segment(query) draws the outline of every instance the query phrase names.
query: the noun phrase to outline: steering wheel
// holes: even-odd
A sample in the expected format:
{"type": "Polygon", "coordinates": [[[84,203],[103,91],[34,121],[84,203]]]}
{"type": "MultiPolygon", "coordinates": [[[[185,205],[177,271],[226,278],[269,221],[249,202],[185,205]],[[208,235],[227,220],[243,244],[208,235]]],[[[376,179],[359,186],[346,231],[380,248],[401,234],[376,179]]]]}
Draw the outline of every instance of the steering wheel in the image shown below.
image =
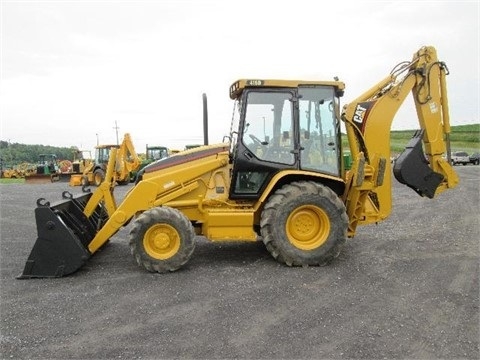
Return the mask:
{"type": "Polygon", "coordinates": [[[256,135],[250,134],[249,135],[249,136],[252,140],[256,146],[259,146],[263,145],[262,141],[255,136],[256,135]]]}

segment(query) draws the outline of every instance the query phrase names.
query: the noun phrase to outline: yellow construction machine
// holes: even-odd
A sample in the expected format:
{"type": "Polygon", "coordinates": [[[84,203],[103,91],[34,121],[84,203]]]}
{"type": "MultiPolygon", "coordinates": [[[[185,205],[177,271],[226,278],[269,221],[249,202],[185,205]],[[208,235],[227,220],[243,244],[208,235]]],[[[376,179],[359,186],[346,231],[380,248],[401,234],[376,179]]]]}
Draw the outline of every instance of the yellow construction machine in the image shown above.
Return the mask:
{"type": "Polygon", "coordinates": [[[42,199],[37,200],[36,216],[38,237],[20,278],[61,277],[77,270],[120,229],[130,224],[129,244],[134,260],[147,271],[160,273],[174,271],[185,265],[194,252],[196,235],[201,235],[212,241],[262,241],[275,260],[290,266],[315,266],[327,264],[338,256],[347,239],[354,236],[357,226],[379,222],[390,216],[392,201],[392,176],[425,198],[432,198],[444,191],[455,187],[459,180],[449,161],[449,116],[445,77],[449,73],[445,63],[438,60],[434,47],[423,47],[414,53],[412,61],[399,63],[390,74],[357,98],[341,108],[340,99],[344,93],[344,83],[339,81],[243,79],[235,82],[230,88],[230,96],[234,103],[234,112],[227,142],[208,146],[208,136],[204,145],[152,163],[140,171],[135,184],[118,206],[113,196],[116,149],[112,149],[105,180],[94,192],[75,195],[65,191],[62,202],[51,204],[42,199]],[[389,134],[394,115],[409,94],[413,94],[420,127],[391,169],[389,134]],[[351,169],[345,170],[342,143],[342,122],[345,127],[351,158],[351,169]]]}
{"type": "Polygon", "coordinates": [[[116,162],[114,174],[114,179],[118,184],[123,185],[130,183],[131,173],[137,170],[141,161],[137,154],[129,133],[126,133],[121,144],[119,145],[109,145],[105,144],[95,146],[95,158],[87,163],[83,170],[82,174],[75,174],[70,177],[70,186],[75,186],[80,185],[85,186],[92,185],[99,186],[104,180],[110,153],[112,149],[117,149],[116,154],[116,162]]]}
{"type": "Polygon", "coordinates": [[[3,165],[0,176],[2,178],[12,178],[19,179],[24,178],[29,175],[37,173],[36,172],[36,165],[25,162],[22,163],[18,165],[12,167],[14,168],[3,169],[3,165]]]}
{"type": "Polygon", "coordinates": [[[73,151],[72,174],[83,174],[86,168],[88,168],[93,163],[94,159],[92,155],[90,150],[82,150],[76,149],[73,151]]]}
{"type": "Polygon", "coordinates": [[[83,175],[85,168],[89,166],[93,161],[90,150],[81,150],[74,148],[76,149],[72,149],[73,157],[73,161],[66,159],[59,161],[60,177],[60,181],[70,181],[77,176],[83,175]]]}

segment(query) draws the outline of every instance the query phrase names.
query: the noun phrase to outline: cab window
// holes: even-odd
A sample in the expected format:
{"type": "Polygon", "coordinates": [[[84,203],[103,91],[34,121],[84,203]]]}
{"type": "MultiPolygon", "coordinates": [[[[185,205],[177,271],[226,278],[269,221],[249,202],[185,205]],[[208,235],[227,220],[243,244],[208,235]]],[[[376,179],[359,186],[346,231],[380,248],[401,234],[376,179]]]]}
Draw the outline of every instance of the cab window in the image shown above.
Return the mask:
{"type": "Polygon", "coordinates": [[[301,168],[305,170],[321,171],[335,175],[339,175],[339,148],[337,132],[337,122],[335,116],[335,99],[332,87],[303,87],[299,89],[299,121],[301,153],[301,168]]]}
{"type": "Polygon", "coordinates": [[[294,147],[293,130],[292,94],[289,92],[249,92],[247,100],[247,105],[245,111],[245,126],[242,137],[242,140],[245,145],[258,159],[270,162],[289,164],[294,164],[294,156],[293,151],[294,147]]]}

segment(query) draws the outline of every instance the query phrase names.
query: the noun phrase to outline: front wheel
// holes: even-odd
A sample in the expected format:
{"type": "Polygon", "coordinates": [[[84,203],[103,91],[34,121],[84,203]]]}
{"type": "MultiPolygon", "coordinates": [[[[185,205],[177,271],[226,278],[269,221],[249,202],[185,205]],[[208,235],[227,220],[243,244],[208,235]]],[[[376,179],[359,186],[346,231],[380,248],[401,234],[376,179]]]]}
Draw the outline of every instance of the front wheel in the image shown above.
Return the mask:
{"type": "Polygon", "coordinates": [[[93,174],[94,181],[94,185],[98,187],[98,185],[99,187],[104,180],[105,178],[105,173],[102,169],[98,169],[94,171],[94,176],[93,174]]]}
{"type": "Polygon", "coordinates": [[[82,188],[84,186],[88,186],[90,183],[88,177],[89,176],[83,175],[81,178],[81,184],[82,188]]]}
{"type": "Polygon", "coordinates": [[[336,193],[329,188],[313,182],[302,181],[285,185],[274,193],[268,200],[262,213],[260,222],[262,238],[268,250],[275,259],[289,266],[313,266],[326,265],[339,255],[347,237],[348,218],[346,214],[345,206],[336,193]]]}
{"type": "Polygon", "coordinates": [[[138,265],[144,267],[147,271],[161,273],[178,270],[181,267],[189,260],[194,250],[195,244],[195,232],[191,223],[187,217],[177,209],[166,207],[157,207],[146,211],[137,217],[130,232],[130,237],[129,241],[131,252],[135,259],[138,265]]]}

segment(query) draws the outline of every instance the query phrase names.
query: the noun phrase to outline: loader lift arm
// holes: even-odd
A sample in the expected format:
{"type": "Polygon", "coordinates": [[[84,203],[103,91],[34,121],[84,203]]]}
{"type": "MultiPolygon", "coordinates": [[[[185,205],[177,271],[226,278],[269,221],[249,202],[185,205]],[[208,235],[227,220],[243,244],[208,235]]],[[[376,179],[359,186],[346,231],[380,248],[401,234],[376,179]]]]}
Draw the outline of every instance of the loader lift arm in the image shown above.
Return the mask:
{"type": "Polygon", "coordinates": [[[341,118],[345,124],[353,161],[352,169],[347,175],[347,185],[344,195],[347,211],[350,215],[349,235],[353,236],[357,225],[376,222],[385,219],[391,212],[391,194],[390,131],[394,116],[408,95],[412,93],[420,128],[407,146],[406,150],[396,160],[393,172],[398,181],[410,187],[422,196],[432,198],[446,189],[455,187],[458,182],[458,177],[447,160],[443,158],[444,153],[450,154],[450,146],[449,142],[450,126],[445,76],[449,73],[446,64],[438,60],[434,47],[423,47],[413,55],[412,61],[399,63],[389,75],[350,103],[344,106],[341,118]],[[425,153],[422,149],[422,141],[425,153]]]}

